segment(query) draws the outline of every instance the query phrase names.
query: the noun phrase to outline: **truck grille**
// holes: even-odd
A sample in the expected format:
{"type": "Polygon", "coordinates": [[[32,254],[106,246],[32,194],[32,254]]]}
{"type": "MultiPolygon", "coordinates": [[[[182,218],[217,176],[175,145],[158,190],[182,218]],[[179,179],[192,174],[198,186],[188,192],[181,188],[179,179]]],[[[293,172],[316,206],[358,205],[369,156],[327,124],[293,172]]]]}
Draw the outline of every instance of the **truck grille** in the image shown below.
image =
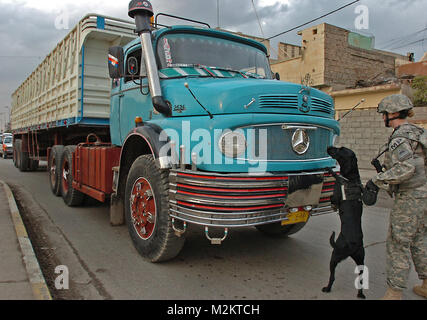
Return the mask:
{"type": "Polygon", "coordinates": [[[310,139],[310,144],[306,153],[302,155],[295,153],[292,149],[292,137],[296,130],[296,129],[283,130],[282,126],[285,125],[295,126],[303,128],[307,126],[307,124],[267,124],[249,128],[252,128],[255,136],[255,153],[248,152],[247,159],[243,160],[256,161],[253,155],[260,155],[259,136],[261,130],[266,130],[266,135],[268,140],[267,147],[267,161],[305,161],[330,159],[330,157],[327,153],[327,147],[330,143],[332,131],[324,127],[310,126],[316,130],[311,129],[306,131],[310,139]]]}
{"type": "Polygon", "coordinates": [[[311,100],[312,107],[311,109],[312,111],[317,112],[324,113],[330,115],[334,115],[335,113],[332,104],[324,100],[316,98],[313,97],[311,100]]]}
{"type": "Polygon", "coordinates": [[[297,109],[298,107],[298,96],[296,95],[263,95],[259,97],[260,108],[280,108],[297,109]]]}
{"type": "Polygon", "coordinates": [[[298,110],[298,108],[302,103],[302,96],[294,95],[260,95],[259,98],[259,104],[261,108],[278,108],[292,110],[300,114],[315,115],[325,116],[326,115],[330,116],[334,116],[335,112],[332,103],[322,99],[313,97],[309,97],[310,110],[307,114],[298,110]]]}
{"type": "MultiPolygon", "coordinates": [[[[225,175],[188,171],[170,171],[170,217],[191,223],[212,227],[230,227],[253,226],[283,221],[287,219],[287,211],[286,202],[289,186],[289,177],[285,174],[269,174],[262,176],[250,176],[246,174],[239,174],[225,175]]],[[[324,201],[319,205],[326,208],[329,204],[328,192],[326,188],[323,194],[324,201]]]]}

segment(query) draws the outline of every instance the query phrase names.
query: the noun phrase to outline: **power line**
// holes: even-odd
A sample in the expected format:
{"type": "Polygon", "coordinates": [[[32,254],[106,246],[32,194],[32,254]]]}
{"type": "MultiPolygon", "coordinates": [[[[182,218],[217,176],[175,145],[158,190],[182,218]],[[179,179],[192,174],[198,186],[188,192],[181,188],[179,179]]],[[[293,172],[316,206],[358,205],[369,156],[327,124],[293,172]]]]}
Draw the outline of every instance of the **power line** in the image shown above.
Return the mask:
{"type": "Polygon", "coordinates": [[[12,56],[0,55],[0,58],[22,58],[26,59],[24,58],[33,59],[42,59],[42,57],[36,56],[12,56]]]}
{"type": "Polygon", "coordinates": [[[422,39],[408,43],[405,44],[401,46],[392,48],[390,50],[398,49],[414,44],[422,42],[426,39],[424,38],[422,39]]]}
{"type": "Polygon", "coordinates": [[[277,37],[295,30],[300,28],[311,23],[330,15],[339,11],[356,3],[360,1],[361,0],[356,0],[346,5],[332,11],[319,17],[314,19],[310,21],[293,28],[275,35],[269,38],[266,39],[269,40],[270,40],[277,37]]]}
{"type": "MultiPolygon", "coordinates": [[[[265,35],[262,27],[262,23],[260,19],[255,5],[254,0],[251,0],[254,11],[259,25],[263,40],[261,41],[262,43],[265,39],[265,35]]],[[[277,48],[285,54],[285,56],[290,56],[284,50],[280,48],[280,46],[277,48]]],[[[278,56],[279,56],[279,54],[276,50],[271,47],[270,46],[270,50],[275,52],[274,53],[278,56]]]]}
{"type": "Polygon", "coordinates": [[[413,37],[419,34],[420,33],[425,32],[427,29],[427,27],[423,29],[410,34],[406,35],[396,38],[389,40],[378,45],[378,47],[386,48],[398,45],[409,39],[407,38],[413,37]]]}
{"type": "Polygon", "coordinates": [[[259,17],[254,1],[255,0],[251,0],[253,8],[255,12],[257,19],[260,29],[261,33],[263,38],[265,38],[265,36],[262,26],[262,24],[259,17]]]}

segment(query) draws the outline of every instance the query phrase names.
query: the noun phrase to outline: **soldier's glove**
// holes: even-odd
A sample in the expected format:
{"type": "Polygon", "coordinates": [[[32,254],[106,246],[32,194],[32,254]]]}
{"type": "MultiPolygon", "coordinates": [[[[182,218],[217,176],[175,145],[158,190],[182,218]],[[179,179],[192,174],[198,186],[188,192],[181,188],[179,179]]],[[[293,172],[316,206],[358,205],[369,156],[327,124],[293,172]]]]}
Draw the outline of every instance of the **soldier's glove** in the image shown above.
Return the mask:
{"type": "Polygon", "coordinates": [[[377,172],[378,173],[379,173],[383,172],[383,168],[379,160],[377,159],[373,159],[371,163],[375,168],[377,172]]]}
{"type": "Polygon", "coordinates": [[[379,191],[379,187],[378,186],[374,184],[372,180],[369,180],[366,184],[365,188],[370,191],[378,192],[379,191]]]}
{"type": "Polygon", "coordinates": [[[379,189],[372,181],[373,180],[369,180],[366,184],[365,188],[363,190],[362,200],[364,204],[368,206],[372,206],[376,204],[378,195],[379,189]]]}

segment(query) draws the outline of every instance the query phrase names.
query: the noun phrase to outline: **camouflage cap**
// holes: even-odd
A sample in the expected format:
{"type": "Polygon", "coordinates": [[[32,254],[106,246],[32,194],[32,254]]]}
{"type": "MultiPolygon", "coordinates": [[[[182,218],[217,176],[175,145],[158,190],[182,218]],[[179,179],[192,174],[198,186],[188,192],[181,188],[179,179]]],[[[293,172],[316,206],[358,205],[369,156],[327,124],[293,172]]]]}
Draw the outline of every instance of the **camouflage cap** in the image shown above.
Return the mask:
{"type": "Polygon", "coordinates": [[[385,97],[379,104],[377,109],[378,113],[383,113],[385,112],[390,113],[394,113],[399,112],[405,110],[409,110],[413,108],[413,105],[410,99],[406,96],[402,94],[396,94],[385,97]]]}

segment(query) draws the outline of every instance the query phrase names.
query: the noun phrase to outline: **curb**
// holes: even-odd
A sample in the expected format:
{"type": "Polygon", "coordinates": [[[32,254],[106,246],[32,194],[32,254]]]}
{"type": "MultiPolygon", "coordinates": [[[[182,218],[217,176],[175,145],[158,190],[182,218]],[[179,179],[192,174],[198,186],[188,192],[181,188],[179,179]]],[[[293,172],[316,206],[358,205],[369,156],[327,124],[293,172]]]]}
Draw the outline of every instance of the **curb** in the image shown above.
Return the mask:
{"type": "Polygon", "coordinates": [[[0,184],[2,184],[6,193],[8,200],[12,219],[23,256],[23,258],[28,277],[31,285],[34,297],[37,300],[52,300],[51,296],[42,273],[31,243],[17,206],[12,192],[7,184],[0,180],[0,184]]]}

